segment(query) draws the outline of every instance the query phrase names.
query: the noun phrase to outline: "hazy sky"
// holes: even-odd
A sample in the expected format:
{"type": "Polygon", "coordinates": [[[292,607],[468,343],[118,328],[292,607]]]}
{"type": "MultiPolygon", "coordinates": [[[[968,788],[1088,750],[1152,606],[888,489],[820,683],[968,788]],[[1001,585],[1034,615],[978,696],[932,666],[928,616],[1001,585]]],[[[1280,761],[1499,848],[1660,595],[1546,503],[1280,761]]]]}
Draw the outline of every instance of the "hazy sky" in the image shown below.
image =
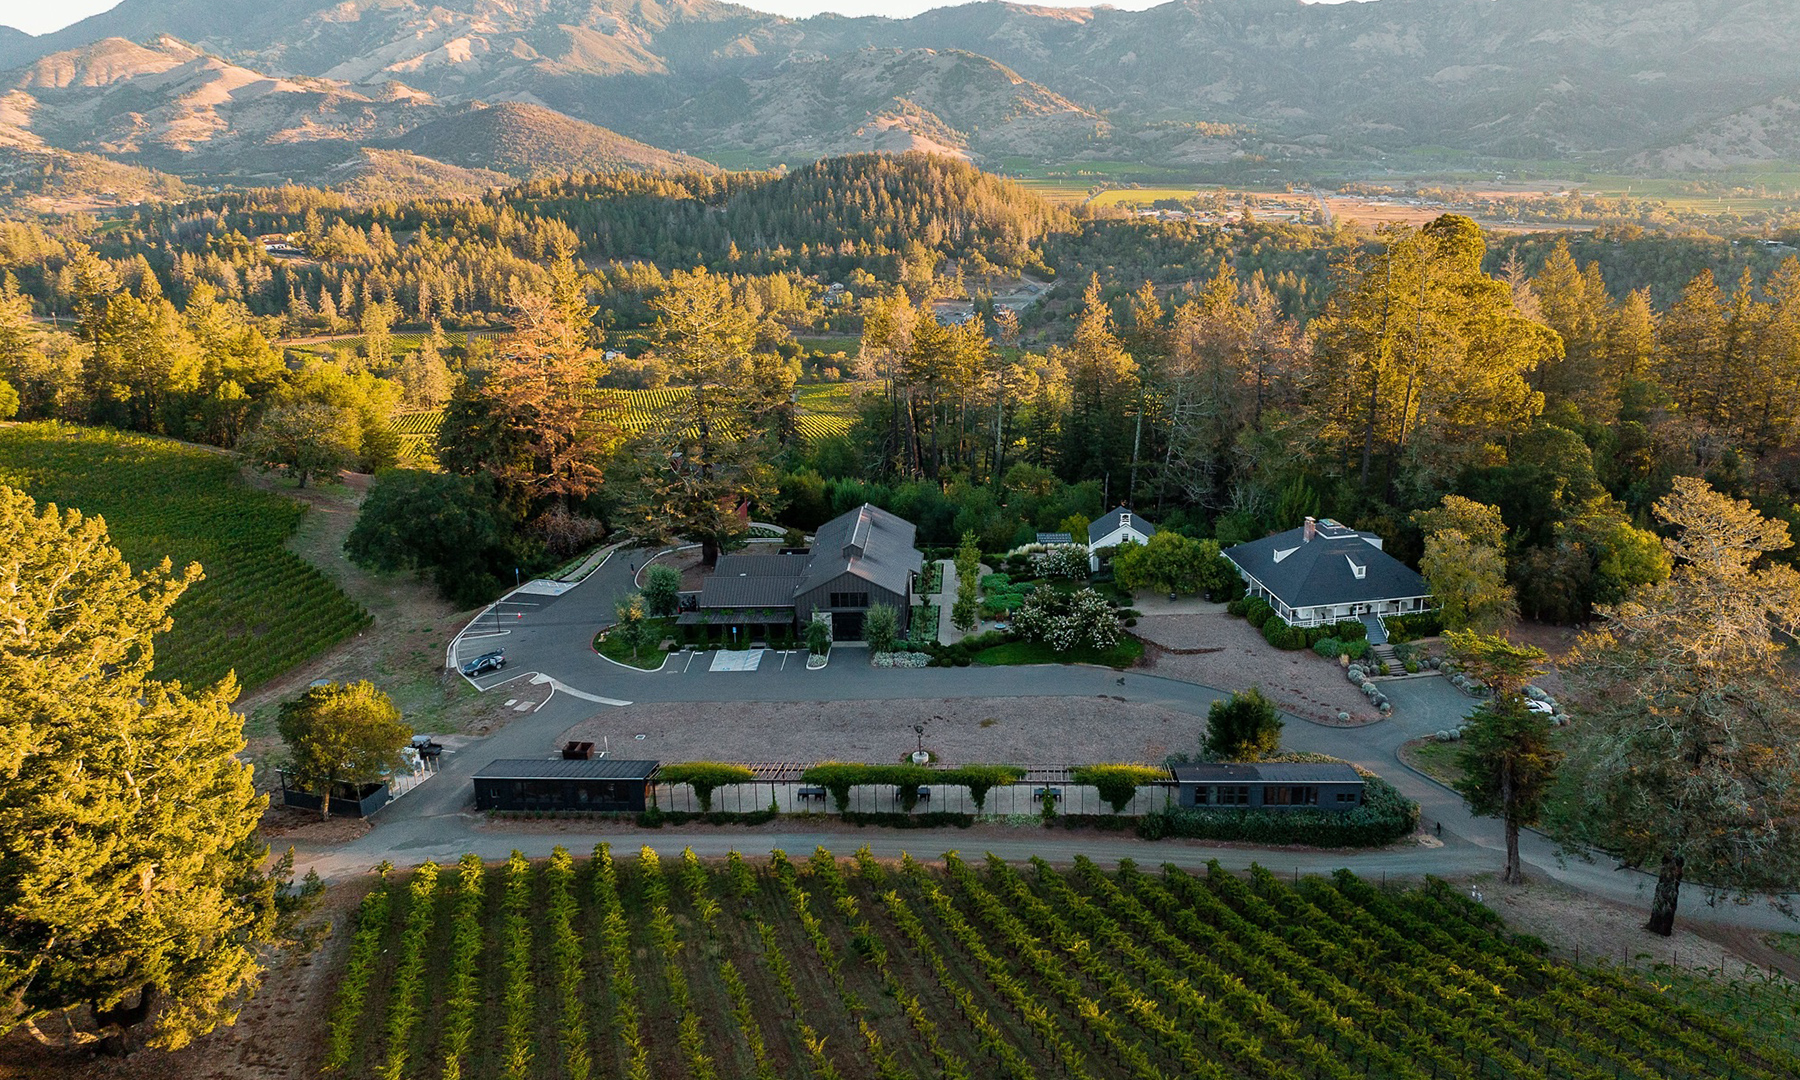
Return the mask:
{"type": "MultiPolygon", "coordinates": [[[[114,6],[119,0],[0,0],[0,23],[34,34],[47,33],[114,6]]],[[[736,0],[748,7],[793,16],[805,16],[827,11],[853,15],[873,15],[907,16],[934,7],[948,6],[940,0],[784,0],[736,0]]],[[[1148,8],[1166,0],[1114,0],[1111,6],[1133,10],[1148,8]]],[[[1046,6],[1089,6],[1070,0],[1034,0],[1046,6]]],[[[1338,0],[1312,0],[1316,2],[1342,2],[1338,0]]]]}

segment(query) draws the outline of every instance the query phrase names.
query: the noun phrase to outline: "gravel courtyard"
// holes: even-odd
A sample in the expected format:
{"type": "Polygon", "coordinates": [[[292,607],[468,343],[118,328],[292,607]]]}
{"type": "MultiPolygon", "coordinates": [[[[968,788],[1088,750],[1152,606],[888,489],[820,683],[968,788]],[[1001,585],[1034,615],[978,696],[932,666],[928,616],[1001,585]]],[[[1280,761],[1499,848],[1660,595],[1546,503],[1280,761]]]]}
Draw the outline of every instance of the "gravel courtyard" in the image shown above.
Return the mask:
{"type": "Polygon", "coordinates": [[[925,725],[924,745],[946,763],[1006,762],[1029,766],[1109,761],[1159,763],[1170,753],[1196,751],[1205,722],[1200,716],[1108,697],[1068,698],[1048,697],[901,701],[647,704],[606,710],[569,730],[560,740],[607,741],[614,757],[642,757],[665,761],[706,760],[757,762],[836,760],[879,762],[900,761],[916,747],[915,725],[925,725]]]}
{"type": "Polygon", "coordinates": [[[1163,676],[1228,690],[1258,686],[1286,712],[1336,726],[1338,712],[1348,713],[1353,725],[1376,722],[1380,716],[1365,696],[1347,681],[1338,665],[1307,650],[1290,652],[1274,649],[1248,621],[1220,612],[1141,617],[1133,631],[1149,645],[1143,667],[1163,676]]]}

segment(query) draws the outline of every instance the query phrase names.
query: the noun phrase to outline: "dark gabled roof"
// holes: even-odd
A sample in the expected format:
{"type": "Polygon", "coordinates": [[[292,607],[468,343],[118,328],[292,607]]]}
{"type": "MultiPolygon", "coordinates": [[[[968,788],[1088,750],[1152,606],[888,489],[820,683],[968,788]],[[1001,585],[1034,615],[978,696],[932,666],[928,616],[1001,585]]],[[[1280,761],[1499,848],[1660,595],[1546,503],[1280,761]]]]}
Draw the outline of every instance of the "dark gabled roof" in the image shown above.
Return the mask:
{"type": "Polygon", "coordinates": [[[1379,539],[1324,519],[1318,522],[1317,533],[1307,540],[1305,526],[1226,549],[1223,554],[1292,609],[1429,596],[1429,590],[1418,573],[1375,546],[1379,539]]]}
{"type": "Polygon", "coordinates": [[[826,523],[817,530],[805,576],[793,595],[804,594],[847,572],[895,594],[905,595],[911,575],[922,569],[922,557],[915,547],[916,527],[898,516],[867,503],[826,523]]]}
{"type": "Polygon", "coordinates": [[[1046,545],[1068,545],[1074,543],[1072,534],[1064,532],[1038,532],[1036,536],[1036,543],[1046,545]]]}
{"type": "Polygon", "coordinates": [[[1363,779],[1353,766],[1343,762],[1273,762],[1269,763],[1204,763],[1171,766],[1171,770],[1178,783],[1362,783],[1363,779]]]}
{"type": "Polygon", "coordinates": [[[1122,517],[1129,514],[1132,518],[1132,528],[1147,538],[1154,535],[1157,531],[1156,526],[1127,508],[1121,506],[1115,508],[1091,523],[1088,530],[1088,542],[1090,546],[1097,544],[1099,540],[1111,534],[1120,527],[1122,517]]]}
{"type": "Polygon", "coordinates": [[[648,780],[659,766],[659,761],[603,758],[583,759],[500,759],[487,763],[475,774],[474,779],[508,780],[541,779],[567,779],[598,780],[609,779],[648,780]]]}
{"type": "Polygon", "coordinates": [[[701,608],[793,607],[797,584],[805,572],[808,556],[793,555],[733,554],[720,557],[714,573],[706,579],[698,601],[701,608]]]}

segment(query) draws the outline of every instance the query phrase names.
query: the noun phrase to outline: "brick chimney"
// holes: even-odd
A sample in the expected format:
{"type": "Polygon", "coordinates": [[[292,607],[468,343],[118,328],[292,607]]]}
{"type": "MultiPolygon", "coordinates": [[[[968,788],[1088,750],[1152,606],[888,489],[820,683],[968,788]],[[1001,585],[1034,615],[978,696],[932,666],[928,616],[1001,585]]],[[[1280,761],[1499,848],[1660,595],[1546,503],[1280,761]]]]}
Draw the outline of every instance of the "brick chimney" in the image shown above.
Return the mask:
{"type": "Polygon", "coordinates": [[[1315,537],[1317,530],[1316,518],[1312,516],[1307,516],[1304,521],[1303,532],[1303,542],[1308,542],[1315,537]]]}

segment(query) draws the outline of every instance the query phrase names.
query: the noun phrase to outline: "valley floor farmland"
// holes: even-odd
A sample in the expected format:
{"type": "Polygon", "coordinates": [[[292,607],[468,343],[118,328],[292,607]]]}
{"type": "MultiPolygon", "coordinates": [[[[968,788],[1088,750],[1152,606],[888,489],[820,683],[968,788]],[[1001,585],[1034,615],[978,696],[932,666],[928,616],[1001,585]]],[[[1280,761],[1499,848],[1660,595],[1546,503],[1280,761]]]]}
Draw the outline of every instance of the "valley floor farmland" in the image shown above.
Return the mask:
{"type": "Polygon", "coordinates": [[[323,1066],[329,1076],[572,1077],[756,1077],[1434,1077],[1791,1077],[1800,1060],[1726,1020],[1676,1004],[1634,976],[1558,963],[1509,935],[1490,912],[1439,885],[1390,892],[1346,874],[1290,884],[1267,875],[1149,871],[1125,862],[1112,872],[1082,859],[1071,870],[946,857],[946,868],[838,860],[822,850],[805,860],[732,858],[722,865],[612,852],[603,844],[592,858],[485,866],[478,860],[389,876],[363,901],[330,1017],[323,1066]]]}
{"type": "Polygon", "coordinates": [[[154,437],[46,423],[0,426],[0,483],[19,488],[38,501],[104,518],[112,541],[135,570],[149,569],[168,557],[177,571],[191,562],[200,562],[206,578],[188,590],[172,610],[173,628],[155,639],[155,675],[196,686],[210,684],[234,669],[245,688],[262,683],[367,626],[369,615],[313,567],[284,546],[306,509],[292,500],[248,487],[240,480],[238,460],[231,454],[154,437]]]}

